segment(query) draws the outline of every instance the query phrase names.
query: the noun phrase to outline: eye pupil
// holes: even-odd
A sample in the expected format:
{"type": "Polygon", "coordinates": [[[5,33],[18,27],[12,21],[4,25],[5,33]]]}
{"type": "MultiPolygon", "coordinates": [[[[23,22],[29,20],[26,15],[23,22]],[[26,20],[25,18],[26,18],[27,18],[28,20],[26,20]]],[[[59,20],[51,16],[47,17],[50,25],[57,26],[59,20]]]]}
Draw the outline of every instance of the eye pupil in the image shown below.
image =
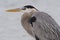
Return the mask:
{"type": "Polygon", "coordinates": [[[25,6],[23,9],[22,7],[22,10],[26,10],[25,6]]]}

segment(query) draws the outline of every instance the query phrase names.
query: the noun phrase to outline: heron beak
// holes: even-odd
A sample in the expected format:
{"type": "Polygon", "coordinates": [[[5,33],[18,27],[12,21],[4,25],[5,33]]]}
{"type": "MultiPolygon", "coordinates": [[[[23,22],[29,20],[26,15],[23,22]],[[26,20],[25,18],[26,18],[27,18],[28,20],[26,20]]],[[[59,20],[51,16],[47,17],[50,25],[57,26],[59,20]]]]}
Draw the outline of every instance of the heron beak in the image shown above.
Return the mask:
{"type": "Polygon", "coordinates": [[[22,10],[19,8],[15,8],[17,9],[9,9],[5,11],[7,12],[20,12],[22,10]]]}

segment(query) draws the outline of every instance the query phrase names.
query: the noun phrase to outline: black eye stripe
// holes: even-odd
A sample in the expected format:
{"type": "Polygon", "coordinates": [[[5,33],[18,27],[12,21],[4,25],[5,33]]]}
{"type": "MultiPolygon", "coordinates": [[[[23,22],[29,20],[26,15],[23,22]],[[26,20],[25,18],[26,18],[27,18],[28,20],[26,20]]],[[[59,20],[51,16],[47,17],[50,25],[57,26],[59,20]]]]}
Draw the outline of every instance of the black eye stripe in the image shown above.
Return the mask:
{"type": "Polygon", "coordinates": [[[34,7],[30,5],[27,5],[23,7],[27,8],[34,8],[34,7]]]}

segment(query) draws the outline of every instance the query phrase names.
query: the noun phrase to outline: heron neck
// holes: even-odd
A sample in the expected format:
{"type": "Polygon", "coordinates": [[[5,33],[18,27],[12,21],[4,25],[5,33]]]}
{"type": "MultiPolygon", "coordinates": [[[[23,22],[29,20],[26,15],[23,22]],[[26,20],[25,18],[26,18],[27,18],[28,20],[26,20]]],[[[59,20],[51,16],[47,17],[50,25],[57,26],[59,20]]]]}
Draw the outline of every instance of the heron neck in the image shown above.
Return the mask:
{"type": "Polygon", "coordinates": [[[28,21],[31,16],[32,15],[30,15],[27,13],[26,13],[22,15],[21,22],[24,29],[31,35],[33,35],[32,31],[31,24],[30,25],[28,21]]]}

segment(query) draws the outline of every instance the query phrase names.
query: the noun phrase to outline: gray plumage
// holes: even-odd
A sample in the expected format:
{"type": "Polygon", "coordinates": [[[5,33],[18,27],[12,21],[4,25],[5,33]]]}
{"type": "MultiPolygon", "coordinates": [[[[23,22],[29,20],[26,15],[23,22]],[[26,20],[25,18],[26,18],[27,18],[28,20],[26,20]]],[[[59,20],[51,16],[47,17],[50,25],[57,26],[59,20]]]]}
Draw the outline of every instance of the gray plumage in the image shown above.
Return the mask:
{"type": "MultiPolygon", "coordinates": [[[[32,12],[32,14],[31,19],[33,16],[37,19],[36,20],[35,22],[32,22],[33,27],[31,28],[34,30],[32,30],[35,36],[36,35],[39,39],[40,40],[60,40],[60,28],[53,18],[47,14],[46,13],[37,11],[38,12],[32,12]]],[[[37,39],[36,38],[36,40],[37,40],[37,39]]]]}
{"type": "Polygon", "coordinates": [[[36,38],[36,40],[60,40],[60,28],[58,24],[57,24],[53,18],[46,13],[42,12],[38,12],[40,11],[38,10],[34,7],[30,5],[27,5],[22,8],[20,9],[7,10],[7,12],[15,12],[19,11],[17,12],[21,11],[25,14],[22,15],[21,22],[21,23],[25,30],[31,35],[33,35],[31,36],[36,38]]]}
{"type": "Polygon", "coordinates": [[[24,10],[24,14],[22,16],[21,21],[22,25],[27,32],[31,35],[37,39],[35,40],[60,40],[60,27],[59,26],[52,17],[47,14],[48,13],[41,12],[34,7],[30,5],[25,5],[27,6],[24,6],[22,10],[24,10]]]}

